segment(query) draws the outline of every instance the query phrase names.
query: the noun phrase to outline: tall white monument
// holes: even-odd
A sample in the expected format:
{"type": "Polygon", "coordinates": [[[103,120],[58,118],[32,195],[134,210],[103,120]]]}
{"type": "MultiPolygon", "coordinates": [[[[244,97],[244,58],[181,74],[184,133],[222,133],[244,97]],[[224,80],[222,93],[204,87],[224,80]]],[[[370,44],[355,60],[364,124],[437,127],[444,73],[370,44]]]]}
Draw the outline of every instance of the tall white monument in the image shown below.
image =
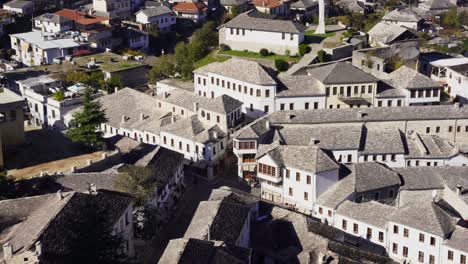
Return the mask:
{"type": "Polygon", "coordinates": [[[318,0],[319,6],[319,22],[315,32],[315,34],[322,34],[326,33],[325,30],[325,5],[324,0],[318,0]]]}

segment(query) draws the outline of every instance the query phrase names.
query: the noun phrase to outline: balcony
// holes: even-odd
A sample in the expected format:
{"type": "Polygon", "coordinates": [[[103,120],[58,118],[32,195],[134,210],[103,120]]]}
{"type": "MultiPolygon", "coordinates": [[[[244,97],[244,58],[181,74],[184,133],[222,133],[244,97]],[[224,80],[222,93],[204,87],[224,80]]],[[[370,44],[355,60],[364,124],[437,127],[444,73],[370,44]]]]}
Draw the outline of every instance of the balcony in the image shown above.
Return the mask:
{"type": "Polygon", "coordinates": [[[261,173],[257,172],[257,178],[268,181],[274,183],[278,183],[282,182],[282,177],[279,177],[268,175],[261,173]]]}

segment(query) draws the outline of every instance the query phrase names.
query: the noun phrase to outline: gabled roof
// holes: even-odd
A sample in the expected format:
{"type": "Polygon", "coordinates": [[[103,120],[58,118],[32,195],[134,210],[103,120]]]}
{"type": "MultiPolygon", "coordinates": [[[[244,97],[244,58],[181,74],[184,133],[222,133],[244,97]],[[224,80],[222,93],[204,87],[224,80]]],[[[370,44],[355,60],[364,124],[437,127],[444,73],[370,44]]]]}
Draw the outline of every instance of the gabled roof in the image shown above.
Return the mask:
{"type": "Polygon", "coordinates": [[[439,10],[448,9],[452,7],[453,7],[457,6],[447,0],[426,0],[419,4],[419,7],[428,8],[426,9],[433,10],[439,10]]]}
{"type": "Polygon", "coordinates": [[[31,1],[14,0],[6,3],[2,5],[7,6],[11,8],[22,8],[29,5],[33,5],[35,3],[31,1]]]}
{"type": "Polygon", "coordinates": [[[398,174],[384,164],[373,162],[366,162],[362,163],[357,163],[353,165],[354,167],[353,169],[355,177],[355,191],[359,193],[368,191],[372,190],[376,190],[401,184],[401,180],[398,174]]]}
{"type": "Polygon", "coordinates": [[[232,58],[228,60],[223,62],[216,62],[209,64],[194,71],[194,73],[201,74],[213,73],[227,77],[233,78],[237,80],[259,85],[276,85],[276,81],[271,75],[269,71],[264,66],[257,62],[243,59],[236,58],[232,58]]]}
{"type": "Polygon", "coordinates": [[[384,15],[382,19],[382,20],[386,20],[402,22],[417,22],[421,20],[417,14],[417,13],[410,9],[406,8],[397,8],[384,15]]]}
{"type": "Polygon", "coordinates": [[[432,202],[426,202],[411,203],[399,208],[396,212],[392,214],[389,218],[393,222],[401,224],[429,233],[445,238],[455,229],[455,223],[453,219],[437,205],[432,202]]]}
{"type": "Polygon", "coordinates": [[[168,7],[163,5],[161,6],[156,6],[138,11],[136,14],[142,13],[148,17],[155,17],[168,14],[172,14],[174,12],[168,7]]]}
{"type": "Polygon", "coordinates": [[[222,26],[228,28],[236,28],[253,30],[273,32],[282,32],[287,33],[300,34],[305,31],[305,27],[301,24],[297,23],[287,20],[282,20],[263,18],[258,17],[254,16],[256,12],[251,10],[241,14],[237,16],[222,26]]]}
{"type": "Polygon", "coordinates": [[[463,64],[449,67],[452,70],[461,74],[465,76],[468,76],[468,63],[463,64]]]}
{"type": "Polygon", "coordinates": [[[441,87],[441,85],[437,82],[413,69],[404,65],[389,74],[385,81],[387,83],[395,88],[412,90],[410,89],[433,88],[441,87]]]}
{"type": "Polygon", "coordinates": [[[283,97],[306,96],[325,96],[325,91],[318,80],[311,76],[303,75],[299,75],[297,76],[293,75],[291,76],[282,76],[278,77],[277,97],[283,97]]]}
{"type": "Polygon", "coordinates": [[[336,213],[359,221],[363,223],[369,224],[379,228],[385,229],[388,221],[389,216],[397,210],[397,208],[392,206],[373,201],[362,203],[356,203],[348,200],[338,206],[336,213]]]}
{"type": "Polygon", "coordinates": [[[209,141],[218,141],[226,136],[226,135],[217,125],[213,126],[204,126],[202,122],[198,119],[197,115],[193,115],[193,116],[181,119],[177,121],[161,127],[161,131],[173,134],[184,138],[191,139],[197,142],[201,143],[205,143],[209,141]],[[217,137],[214,136],[217,134],[217,137]]]}
{"type": "Polygon", "coordinates": [[[414,133],[407,136],[407,140],[408,152],[405,156],[407,158],[417,158],[421,159],[430,158],[435,159],[437,158],[442,159],[446,159],[450,158],[459,154],[459,149],[453,145],[448,140],[444,139],[437,135],[422,135],[418,133],[414,133]]]}
{"type": "Polygon", "coordinates": [[[195,2],[178,2],[172,9],[177,12],[192,13],[197,13],[201,11],[206,11],[207,9],[206,5],[202,2],[200,0],[200,2],[193,3],[195,2]]]}
{"type": "Polygon", "coordinates": [[[373,129],[368,129],[361,146],[360,153],[365,155],[372,154],[402,154],[406,153],[404,143],[402,137],[402,132],[398,129],[387,129],[371,128],[373,129]]]}
{"type": "Polygon", "coordinates": [[[463,252],[468,252],[468,245],[467,241],[468,235],[468,228],[465,228],[457,225],[450,238],[450,239],[444,241],[444,245],[459,250],[463,252]]]}
{"type": "MultiPolygon", "coordinates": [[[[271,158],[280,166],[284,166],[293,168],[313,173],[317,173],[337,169],[339,169],[339,165],[331,158],[321,149],[315,146],[296,146],[280,145],[264,154],[267,155],[271,158]]],[[[259,159],[262,157],[258,157],[258,161],[259,159]]]]}
{"type": "Polygon", "coordinates": [[[274,8],[279,7],[283,5],[285,5],[279,0],[254,0],[253,2],[254,6],[264,8],[274,8]]]}
{"type": "Polygon", "coordinates": [[[378,79],[367,73],[353,66],[349,63],[343,62],[339,62],[331,64],[324,66],[315,68],[308,70],[308,74],[326,85],[331,84],[337,84],[360,83],[364,83],[377,82],[378,79]]]}
{"type": "Polygon", "coordinates": [[[408,33],[412,34],[414,39],[418,38],[416,34],[411,30],[405,27],[383,21],[378,23],[372,28],[372,29],[368,31],[368,35],[374,40],[378,41],[385,44],[388,44],[394,41],[401,36],[406,33],[408,33]]]}
{"type": "Polygon", "coordinates": [[[94,24],[109,20],[109,18],[101,16],[91,15],[81,12],[77,10],[66,9],[62,9],[62,10],[55,12],[54,14],[67,18],[74,21],[79,24],[86,25],[94,24]]]}
{"type": "Polygon", "coordinates": [[[318,5],[318,1],[314,0],[299,0],[299,1],[292,3],[291,6],[292,9],[306,9],[311,7],[316,6],[318,5]]]}

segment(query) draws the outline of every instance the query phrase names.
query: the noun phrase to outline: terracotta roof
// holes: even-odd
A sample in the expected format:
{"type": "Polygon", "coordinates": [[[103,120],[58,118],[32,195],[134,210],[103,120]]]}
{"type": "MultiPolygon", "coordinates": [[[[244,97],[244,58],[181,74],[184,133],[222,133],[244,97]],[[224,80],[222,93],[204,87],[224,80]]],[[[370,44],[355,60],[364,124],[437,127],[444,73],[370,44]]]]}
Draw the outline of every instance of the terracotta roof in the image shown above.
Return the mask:
{"type": "Polygon", "coordinates": [[[179,12],[187,12],[187,13],[191,12],[196,13],[200,11],[204,11],[208,9],[207,8],[206,5],[202,2],[192,3],[194,2],[178,2],[173,8],[174,11],[179,12]]]}
{"type": "Polygon", "coordinates": [[[74,21],[77,23],[84,25],[88,25],[98,23],[109,20],[109,18],[99,16],[89,15],[85,13],[81,12],[77,10],[64,9],[54,13],[60,16],[62,16],[74,21]]]}
{"type": "Polygon", "coordinates": [[[254,3],[254,5],[260,7],[273,8],[278,7],[283,5],[283,3],[281,1],[277,0],[255,0],[254,3]]]}

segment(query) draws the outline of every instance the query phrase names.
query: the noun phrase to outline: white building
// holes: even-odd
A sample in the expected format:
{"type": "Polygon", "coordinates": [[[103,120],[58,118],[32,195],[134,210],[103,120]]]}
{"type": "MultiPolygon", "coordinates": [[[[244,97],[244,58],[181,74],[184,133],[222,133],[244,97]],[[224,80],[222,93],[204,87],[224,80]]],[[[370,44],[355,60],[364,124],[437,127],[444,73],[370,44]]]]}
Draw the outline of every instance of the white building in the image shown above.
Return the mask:
{"type": "Polygon", "coordinates": [[[3,4],[3,9],[10,12],[22,15],[29,15],[33,14],[34,10],[34,2],[30,1],[16,0],[9,2],[3,4]]]}
{"type": "Polygon", "coordinates": [[[397,43],[402,43],[409,42],[414,43],[415,47],[419,45],[418,41],[419,37],[415,34],[413,30],[408,28],[407,27],[392,23],[393,22],[382,21],[377,24],[371,29],[368,32],[368,40],[369,44],[373,47],[385,47],[397,43]]]}
{"type": "Polygon", "coordinates": [[[382,17],[382,21],[383,21],[401,26],[402,26],[416,30],[420,28],[422,20],[418,15],[417,13],[410,9],[406,8],[397,8],[389,12],[382,17]]]}
{"type": "Polygon", "coordinates": [[[103,16],[108,17],[112,19],[123,19],[131,17],[132,11],[131,0],[93,0],[92,7],[93,11],[96,11],[99,16],[103,16]]]}
{"type": "Polygon", "coordinates": [[[220,27],[219,34],[219,43],[227,45],[233,50],[246,50],[254,52],[258,52],[263,48],[275,53],[283,55],[287,53],[294,55],[299,53],[299,45],[303,42],[305,27],[302,25],[291,21],[267,19],[257,15],[255,11],[248,11],[237,16],[220,27]]]}
{"type": "Polygon", "coordinates": [[[11,46],[15,51],[15,55],[12,57],[17,61],[29,66],[36,66],[44,64],[49,64],[53,63],[53,60],[57,58],[62,58],[68,55],[72,55],[79,50],[87,49],[88,44],[83,42],[78,42],[71,36],[56,36],[53,34],[47,33],[47,34],[37,31],[31,31],[33,32],[22,33],[10,35],[11,41],[11,46]]]}
{"type": "Polygon", "coordinates": [[[461,103],[466,103],[468,100],[468,63],[463,64],[449,67],[447,67],[447,73],[446,71],[447,79],[447,91],[451,97],[458,98],[461,103]]]}
{"type": "Polygon", "coordinates": [[[58,33],[68,31],[73,29],[74,27],[74,21],[71,20],[65,17],[55,14],[46,13],[32,19],[34,24],[33,29],[34,31],[38,31],[52,33],[58,33]]]}
{"type": "Polygon", "coordinates": [[[172,29],[176,23],[176,14],[168,7],[163,5],[161,6],[157,6],[141,10],[136,13],[136,21],[146,26],[153,25],[157,27],[160,30],[164,31],[172,29]]]}
{"type": "Polygon", "coordinates": [[[181,20],[189,23],[192,22],[196,24],[200,23],[206,20],[208,9],[207,5],[203,2],[202,1],[199,1],[195,2],[177,2],[172,8],[173,11],[177,14],[177,18],[181,20]]]}

